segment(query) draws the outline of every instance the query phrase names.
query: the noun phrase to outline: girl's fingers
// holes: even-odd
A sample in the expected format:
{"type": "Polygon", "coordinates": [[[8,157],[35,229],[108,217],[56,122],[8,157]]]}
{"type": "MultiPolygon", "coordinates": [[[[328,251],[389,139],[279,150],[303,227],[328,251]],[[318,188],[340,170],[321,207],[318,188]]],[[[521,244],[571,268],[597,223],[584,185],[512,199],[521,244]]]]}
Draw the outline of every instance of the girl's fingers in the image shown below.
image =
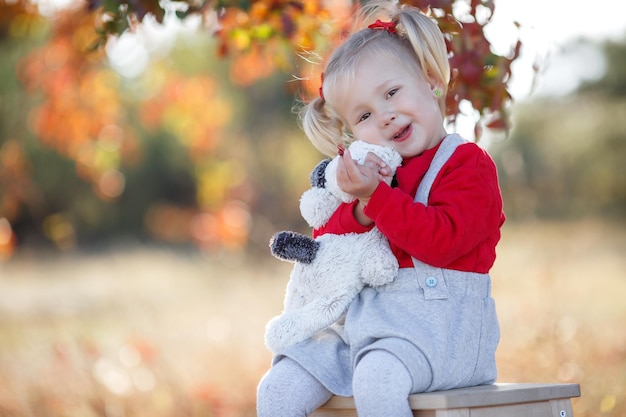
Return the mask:
{"type": "Polygon", "coordinates": [[[365,160],[366,165],[370,167],[373,170],[375,170],[383,177],[392,175],[392,171],[385,161],[384,161],[377,155],[371,152],[369,152],[366,157],[365,160]]]}
{"type": "Polygon", "coordinates": [[[337,167],[337,179],[339,187],[344,191],[358,198],[370,197],[373,192],[381,181],[391,182],[391,169],[381,160],[377,157],[378,162],[372,158],[364,160],[364,164],[359,164],[357,161],[353,160],[349,151],[345,150],[344,155],[339,159],[337,167]],[[390,175],[385,175],[387,171],[390,175]]]}
{"type": "Polygon", "coordinates": [[[361,176],[361,172],[355,160],[353,160],[349,151],[350,150],[345,150],[344,154],[339,162],[342,162],[345,169],[345,173],[352,183],[353,182],[358,181],[361,176]]]}

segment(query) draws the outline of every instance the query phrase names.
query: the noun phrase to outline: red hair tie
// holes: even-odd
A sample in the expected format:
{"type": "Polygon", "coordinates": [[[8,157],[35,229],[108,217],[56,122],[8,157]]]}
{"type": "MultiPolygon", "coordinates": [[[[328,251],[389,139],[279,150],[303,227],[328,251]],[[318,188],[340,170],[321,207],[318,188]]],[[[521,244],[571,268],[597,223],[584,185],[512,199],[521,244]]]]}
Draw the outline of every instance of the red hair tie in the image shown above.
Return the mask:
{"type": "Polygon", "coordinates": [[[321,99],[325,102],[325,98],[323,92],[323,87],[324,75],[323,71],[320,75],[321,80],[321,84],[319,88],[319,94],[321,99]]]}
{"type": "Polygon", "coordinates": [[[368,26],[369,29],[373,29],[377,30],[378,29],[385,30],[390,33],[392,34],[396,34],[396,22],[392,21],[388,22],[383,22],[378,19],[376,21],[368,26]]]}

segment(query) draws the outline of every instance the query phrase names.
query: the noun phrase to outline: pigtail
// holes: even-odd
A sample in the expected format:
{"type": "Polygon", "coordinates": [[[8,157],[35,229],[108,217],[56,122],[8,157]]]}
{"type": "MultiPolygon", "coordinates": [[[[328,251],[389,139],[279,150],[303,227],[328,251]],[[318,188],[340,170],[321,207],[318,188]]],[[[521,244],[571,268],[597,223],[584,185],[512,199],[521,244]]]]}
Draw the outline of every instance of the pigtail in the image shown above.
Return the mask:
{"type": "Polygon", "coordinates": [[[409,41],[417,57],[421,67],[428,78],[437,82],[446,90],[450,79],[450,68],[445,40],[441,31],[435,22],[430,18],[416,9],[402,8],[397,16],[399,27],[403,30],[403,34],[409,41]]]}
{"type": "Polygon", "coordinates": [[[433,84],[441,93],[438,97],[438,102],[442,115],[446,115],[446,97],[450,80],[450,66],[444,37],[441,31],[437,25],[431,18],[414,8],[408,8],[402,7],[397,17],[398,26],[402,31],[402,35],[408,40],[429,83],[433,84]]]}
{"type": "Polygon", "coordinates": [[[300,109],[298,113],[300,126],[313,145],[323,154],[330,157],[336,156],[338,145],[344,145],[349,141],[344,130],[344,126],[339,117],[325,102],[322,98],[315,98],[300,109]]]}

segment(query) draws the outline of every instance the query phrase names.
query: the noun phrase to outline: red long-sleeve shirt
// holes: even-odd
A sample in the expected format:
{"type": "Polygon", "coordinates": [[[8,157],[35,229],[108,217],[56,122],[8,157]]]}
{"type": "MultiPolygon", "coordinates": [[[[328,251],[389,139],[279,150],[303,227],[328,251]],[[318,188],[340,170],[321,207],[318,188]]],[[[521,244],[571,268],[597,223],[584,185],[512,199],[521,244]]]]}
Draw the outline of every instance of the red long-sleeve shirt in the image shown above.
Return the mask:
{"type": "MultiPolygon", "coordinates": [[[[405,159],[396,172],[397,187],[392,187],[383,182],[377,187],[364,211],[388,239],[392,250],[398,260],[400,267],[413,267],[411,256],[432,266],[471,272],[487,273],[493,265],[496,256],[495,247],[500,238],[500,228],[505,220],[495,164],[487,152],[472,142],[460,145],[442,169],[434,182],[429,195],[428,206],[414,202],[415,193],[437,150],[438,146],[412,158],[405,159]]],[[[355,202],[340,206],[324,227],[313,231],[314,237],[327,233],[339,234],[369,231],[373,226],[361,226],[353,215],[355,202]]]]}

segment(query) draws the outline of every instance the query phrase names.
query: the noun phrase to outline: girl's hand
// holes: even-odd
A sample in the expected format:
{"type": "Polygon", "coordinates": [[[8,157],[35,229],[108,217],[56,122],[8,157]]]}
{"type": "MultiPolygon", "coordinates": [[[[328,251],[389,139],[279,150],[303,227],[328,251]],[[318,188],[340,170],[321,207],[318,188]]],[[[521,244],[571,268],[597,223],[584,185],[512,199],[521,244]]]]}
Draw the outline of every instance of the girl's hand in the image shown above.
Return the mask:
{"type": "Polygon", "coordinates": [[[349,150],[346,150],[338,162],[337,175],[337,182],[339,186],[343,191],[356,197],[365,205],[377,187],[380,181],[384,181],[390,184],[392,179],[392,174],[391,169],[383,160],[373,153],[368,153],[363,164],[359,164],[351,158],[349,150]]]}

